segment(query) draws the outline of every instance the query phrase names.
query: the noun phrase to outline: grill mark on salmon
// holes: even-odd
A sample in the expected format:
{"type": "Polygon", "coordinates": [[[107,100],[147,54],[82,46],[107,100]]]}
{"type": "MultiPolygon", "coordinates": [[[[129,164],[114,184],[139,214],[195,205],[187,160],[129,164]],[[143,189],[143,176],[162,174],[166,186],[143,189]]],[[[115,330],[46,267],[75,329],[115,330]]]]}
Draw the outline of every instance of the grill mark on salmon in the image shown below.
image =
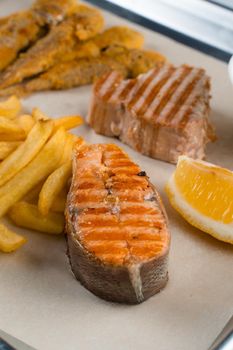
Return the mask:
{"type": "Polygon", "coordinates": [[[209,78],[203,69],[184,65],[176,68],[170,64],[163,64],[140,76],[135,79],[124,80],[118,74],[119,80],[114,74],[115,82],[109,81],[109,76],[104,77],[94,86],[91,106],[88,115],[88,122],[96,132],[108,136],[115,136],[125,143],[142,153],[151,157],[175,163],[180,155],[184,154],[193,158],[201,159],[205,158],[205,147],[207,143],[216,139],[214,129],[209,119],[210,109],[209,103],[210,97],[210,85],[209,78]],[[111,92],[108,96],[106,91],[103,95],[102,85],[106,87],[107,81],[111,92]]]}
{"type": "Polygon", "coordinates": [[[68,240],[68,253],[72,269],[75,275],[84,285],[88,289],[97,295],[105,299],[119,302],[136,303],[141,302],[157,292],[167,283],[167,259],[170,242],[170,236],[167,228],[166,215],[159,197],[155,189],[150,183],[147,176],[129,158],[117,145],[89,145],[76,150],[74,157],[73,178],[68,198],[66,213],[68,240]]]}

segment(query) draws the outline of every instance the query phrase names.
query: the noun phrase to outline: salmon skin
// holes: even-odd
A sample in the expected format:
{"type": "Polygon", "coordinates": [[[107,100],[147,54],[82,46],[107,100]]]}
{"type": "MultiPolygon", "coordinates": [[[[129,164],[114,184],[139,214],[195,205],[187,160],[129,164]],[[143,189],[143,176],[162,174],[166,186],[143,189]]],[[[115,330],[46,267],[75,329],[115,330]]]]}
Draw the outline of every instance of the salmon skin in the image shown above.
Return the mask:
{"type": "Polygon", "coordinates": [[[134,304],[142,302],[161,290],[166,285],[168,278],[167,264],[170,242],[170,234],[168,230],[166,213],[158,193],[147,177],[146,173],[130,160],[126,153],[114,144],[94,144],[75,149],[73,161],[73,177],[67,201],[66,214],[66,223],[68,254],[72,270],[76,278],[89,290],[96,295],[109,301],[134,304]]]}
{"type": "Polygon", "coordinates": [[[88,121],[91,127],[98,133],[108,136],[115,136],[139,152],[148,156],[173,163],[177,162],[179,156],[184,154],[195,159],[203,159],[205,155],[205,145],[210,141],[215,141],[215,134],[209,118],[210,110],[209,102],[210,98],[210,80],[204,69],[183,65],[176,67],[168,63],[156,67],[144,74],[139,75],[136,79],[123,80],[117,72],[110,72],[99,79],[94,85],[91,106],[89,112],[88,121]]]}

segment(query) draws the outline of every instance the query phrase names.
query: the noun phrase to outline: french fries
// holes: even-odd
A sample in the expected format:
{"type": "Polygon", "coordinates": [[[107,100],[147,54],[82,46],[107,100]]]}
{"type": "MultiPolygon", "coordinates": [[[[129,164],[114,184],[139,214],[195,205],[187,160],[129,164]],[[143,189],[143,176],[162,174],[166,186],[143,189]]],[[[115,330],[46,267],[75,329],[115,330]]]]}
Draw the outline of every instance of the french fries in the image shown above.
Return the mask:
{"type": "Polygon", "coordinates": [[[4,184],[16,174],[32,160],[40,150],[46,142],[51,134],[53,129],[52,121],[41,121],[37,122],[31,131],[28,135],[27,139],[7,158],[0,164],[0,187],[4,184]]]}
{"type": "Polygon", "coordinates": [[[22,201],[17,203],[11,208],[9,212],[9,216],[11,219],[17,226],[27,228],[38,231],[46,233],[55,234],[59,234],[63,233],[64,229],[65,222],[64,215],[57,213],[50,213],[45,216],[40,213],[37,206],[32,204],[27,203],[22,201]]]}
{"type": "Polygon", "coordinates": [[[46,178],[49,174],[55,170],[58,163],[60,159],[60,155],[64,147],[65,141],[65,130],[61,128],[54,135],[48,142],[40,151],[34,159],[16,175],[4,185],[0,189],[0,217],[4,215],[8,211],[11,206],[23,198],[26,194],[28,192],[42,180],[46,178]]]}
{"type": "Polygon", "coordinates": [[[63,153],[60,163],[61,165],[66,162],[71,160],[72,152],[73,148],[75,143],[79,143],[80,145],[81,146],[84,142],[83,138],[77,136],[69,133],[67,133],[67,138],[63,153]]]}
{"type": "Polygon", "coordinates": [[[0,102],[0,116],[3,116],[7,118],[14,118],[17,116],[21,109],[21,103],[19,99],[16,96],[12,96],[3,102],[0,102]]]}
{"type": "Polygon", "coordinates": [[[35,124],[35,122],[34,118],[30,115],[24,114],[25,115],[20,115],[17,119],[19,125],[24,131],[26,135],[29,133],[35,124]]]}
{"type": "MultiPolygon", "coordinates": [[[[20,114],[21,108],[20,100],[14,96],[4,102],[0,102],[0,217],[7,214],[16,225],[38,231],[54,234],[61,234],[64,230],[65,220],[64,213],[72,170],[72,151],[75,143],[81,146],[85,141],[81,138],[66,131],[82,124],[83,120],[78,116],[68,116],[55,119],[50,118],[36,107],[31,114],[20,114]]],[[[0,223],[0,251],[9,252],[16,250],[27,240],[0,223]]]]}
{"type": "Polygon", "coordinates": [[[38,202],[39,194],[43,186],[44,182],[44,180],[41,181],[41,182],[34,187],[24,196],[24,200],[30,203],[36,203],[38,202]]]}
{"type": "Polygon", "coordinates": [[[38,108],[33,108],[32,113],[32,117],[35,121],[35,122],[37,121],[43,120],[47,120],[51,119],[38,108]]]}
{"type": "Polygon", "coordinates": [[[47,215],[56,197],[59,193],[66,185],[68,180],[71,176],[71,160],[70,160],[58,168],[49,176],[45,182],[39,195],[38,207],[41,214],[43,215],[47,215]]]}
{"type": "Polygon", "coordinates": [[[26,136],[26,135],[23,129],[22,130],[8,133],[4,133],[0,132],[0,140],[3,141],[9,142],[16,141],[21,141],[25,140],[26,136]]]}
{"type": "MultiPolygon", "coordinates": [[[[55,130],[60,127],[62,127],[67,130],[72,129],[79,126],[83,124],[83,120],[81,116],[74,115],[72,116],[66,116],[55,119],[54,120],[54,124],[55,130]]],[[[42,112],[39,108],[34,108],[32,112],[32,117],[33,117],[35,121],[43,120],[47,120],[50,119],[47,115],[42,112]]]]}
{"type": "Polygon", "coordinates": [[[63,188],[63,189],[55,198],[52,204],[51,209],[52,212],[59,212],[64,213],[66,204],[67,193],[67,189],[65,188],[63,188]]]}
{"type": "Polygon", "coordinates": [[[26,239],[20,235],[19,235],[16,233],[7,228],[6,226],[1,223],[0,224],[0,251],[7,253],[12,252],[16,250],[23,245],[26,241],[26,239]]]}
{"type": "Polygon", "coordinates": [[[0,160],[2,160],[4,159],[10,154],[19,146],[20,146],[21,142],[17,141],[0,141],[0,160]]]}
{"type": "Polygon", "coordinates": [[[79,116],[64,116],[66,117],[59,118],[54,120],[55,129],[62,127],[67,130],[72,129],[83,124],[83,119],[79,116]]]}
{"type": "Polygon", "coordinates": [[[25,133],[23,129],[16,123],[13,120],[5,118],[6,117],[0,116],[0,134],[5,134],[16,133],[23,134],[25,137],[25,133]]]}

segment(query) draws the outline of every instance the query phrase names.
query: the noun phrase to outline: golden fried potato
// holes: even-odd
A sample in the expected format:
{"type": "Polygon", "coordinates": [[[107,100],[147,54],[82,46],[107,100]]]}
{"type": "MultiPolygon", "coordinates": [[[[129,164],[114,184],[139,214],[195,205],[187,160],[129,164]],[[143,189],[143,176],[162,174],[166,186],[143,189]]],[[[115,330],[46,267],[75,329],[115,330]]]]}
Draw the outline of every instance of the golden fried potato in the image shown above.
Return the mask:
{"type": "Polygon", "coordinates": [[[66,204],[67,194],[67,189],[63,188],[63,189],[55,198],[53,202],[51,207],[51,211],[55,212],[59,212],[64,213],[66,204]]]}
{"type": "Polygon", "coordinates": [[[26,241],[26,239],[22,236],[14,232],[1,223],[0,224],[0,251],[7,253],[12,252],[16,250],[22,246],[26,241]]]}
{"type": "Polygon", "coordinates": [[[64,129],[60,128],[40,151],[33,160],[4,185],[0,189],[0,216],[2,216],[9,210],[12,205],[16,203],[24,197],[27,193],[44,179],[56,169],[59,163],[61,154],[64,148],[65,142],[66,133],[64,129]]]}
{"type": "Polygon", "coordinates": [[[72,129],[79,126],[83,124],[83,120],[81,116],[65,116],[60,118],[54,119],[54,125],[55,129],[62,127],[67,130],[72,129]]]}
{"type": "Polygon", "coordinates": [[[62,127],[67,130],[72,129],[79,126],[83,124],[83,120],[81,116],[72,115],[68,116],[60,117],[61,118],[52,119],[43,112],[38,108],[34,108],[32,112],[32,116],[35,121],[44,120],[53,120],[54,124],[54,130],[56,130],[60,127],[62,127]]]}
{"type": "Polygon", "coordinates": [[[71,160],[65,163],[57,169],[49,176],[45,182],[39,195],[38,207],[40,212],[43,216],[48,214],[53,203],[55,199],[59,193],[66,185],[68,180],[71,176],[72,168],[71,160]]]}
{"type": "Polygon", "coordinates": [[[26,139],[26,135],[24,131],[25,130],[20,130],[20,132],[17,132],[3,133],[0,132],[0,140],[6,142],[25,141],[24,140],[26,139]]]}
{"type": "Polygon", "coordinates": [[[67,133],[66,142],[64,149],[63,154],[61,158],[60,164],[62,165],[64,163],[71,160],[72,158],[72,152],[74,145],[74,144],[79,143],[81,147],[82,144],[84,144],[84,141],[82,137],[79,137],[73,134],[67,133]]]}
{"type": "Polygon", "coordinates": [[[25,137],[25,133],[23,129],[14,121],[1,116],[0,117],[0,134],[12,134],[10,133],[16,134],[14,133],[23,134],[25,137]]]}
{"type": "Polygon", "coordinates": [[[14,118],[17,116],[21,109],[22,108],[20,100],[15,96],[10,96],[6,101],[0,102],[0,116],[6,117],[9,118],[14,118]]]}
{"type": "Polygon", "coordinates": [[[0,164],[0,187],[4,184],[16,174],[32,160],[44,145],[50,136],[53,130],[53,126],[52,122],[48,121],[41,121],[36,123],[36,124],[28,135],[27,139],[12,153],[0,164]]]}
{"type": "Polygon", "coordinates": [[[53,234],[59,234],[63,233],[64,229],[65,222],[64,215],[57,213],[50,213],[46,216],[42,215],[39,211],[37,206],[32,204],[27,203],[22,201],[17,203],[13,205],[9,212],[9,216],[14,223],[18,226],[42,232],[53,234]]]}
{"type": "Polygon", "coordinates": [[[32,112],[32,116],[35,121],[46,120],[47,120],[51,119],[38,108],[33,108],[32,112]]]}
{"type": "Polygon", "coordinates": [[[35,120],[34,119],[31,115],[23,114],[24,115],[20,115],[17,119],[17,122],[19,126],[23,129],[26,134],[27,135],[31,130],[35,124],[35,120]]]}
{"type": "Polygon", "coordinates": [[[16,148],[22,144],[22,142],[16,141],[0,141],[0,160],[2,160],[4,159],[12,153],[16,148]]]}

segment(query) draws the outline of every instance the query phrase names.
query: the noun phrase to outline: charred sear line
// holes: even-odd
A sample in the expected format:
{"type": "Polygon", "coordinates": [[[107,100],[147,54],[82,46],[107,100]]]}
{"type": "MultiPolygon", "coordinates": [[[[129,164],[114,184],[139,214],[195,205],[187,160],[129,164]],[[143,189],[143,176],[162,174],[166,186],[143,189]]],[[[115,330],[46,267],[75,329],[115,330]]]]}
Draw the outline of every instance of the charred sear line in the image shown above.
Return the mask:
{"type": "Polygon", "coordinates": [[[146,172],[144,171],[139,172],[137,175],[140,176],[147,176],[146,172]]]}

